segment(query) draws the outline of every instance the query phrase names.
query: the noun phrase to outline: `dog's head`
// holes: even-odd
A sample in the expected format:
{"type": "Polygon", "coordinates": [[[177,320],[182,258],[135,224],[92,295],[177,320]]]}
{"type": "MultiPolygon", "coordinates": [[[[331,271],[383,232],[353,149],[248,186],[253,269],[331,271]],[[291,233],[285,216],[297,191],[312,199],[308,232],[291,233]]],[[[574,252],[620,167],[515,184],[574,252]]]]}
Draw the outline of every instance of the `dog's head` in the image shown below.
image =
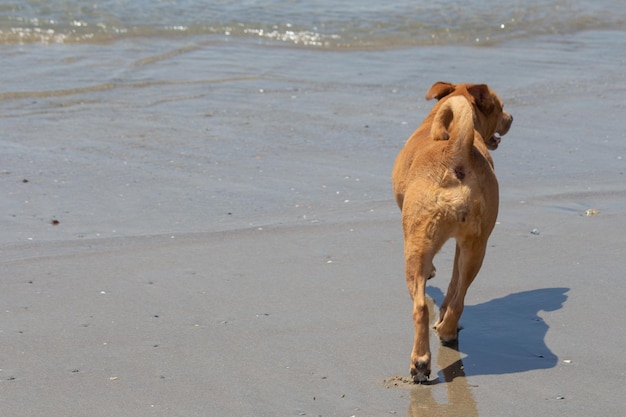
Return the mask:
{"type": "Polygon", "coordinates": [[[489,150],[496,150],[501,140],[500,136],[506,135],[514,119],[509,113],[503,110],[503,104],[500,98],[485,84],[459,84],[457,85],[445,82],[436,82],[429,90],[426,95],[426,100],[435,99],[443,101],[450,97],[458,95],[462,95],[466,97],[474,109],[473,116],[475,130],[479,132],[489,150]]]}

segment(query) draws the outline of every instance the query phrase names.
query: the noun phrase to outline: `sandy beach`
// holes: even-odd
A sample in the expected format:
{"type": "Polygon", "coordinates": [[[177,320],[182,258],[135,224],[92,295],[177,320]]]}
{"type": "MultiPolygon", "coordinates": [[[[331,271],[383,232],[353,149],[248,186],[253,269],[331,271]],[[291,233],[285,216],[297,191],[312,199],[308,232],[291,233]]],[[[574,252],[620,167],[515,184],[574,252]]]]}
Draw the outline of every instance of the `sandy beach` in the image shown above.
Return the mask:
{"type": "MultiPolygon", "coordinates": [[[[447,46],[334,53],[276,47],[257,48],[236,42],[164,41],[157,45],[137,39],[112,46],[58,46],[30,57],[11,55],[5,64],[32,70],[5,76],[15,87],[38,71],[37,59],[48,62],[35,81],[46,87],[2,93],[3,152],[0,176],[2,230],[0,241],[0,414],[14,417],[59,416],[441,416],[626,416],[623,397],[626,334],[622,322],[626,284],[621,257],[626,251],[626,157],[624,109],[626,44],[622,32],[583,32],[575,35],[506,43],[493,48],[447,46]],[[516,120],[494,156],[500,184],[500,213],[482,270],[469,292],[457,349],[442,347],[432,337],[433,371],[430,385],[407,384],[412,337],[411,304],[404,280],[400,215],[391,195],[390,172],[397,152],[433,104],[422,99],[430,84],[438,80],[485,82],[497,91],[516,120]],[[95,71],[123,81],[95,87],[78,76],[68,87],[63,81],[70,69],[82,74],[95,71]],[[213,66],[217,56],[230,58],[213,66]]],[[[437,276],[427,288],[436,308],[448,284],[454,252],[448,244],[436,258],[437,276]]]]}

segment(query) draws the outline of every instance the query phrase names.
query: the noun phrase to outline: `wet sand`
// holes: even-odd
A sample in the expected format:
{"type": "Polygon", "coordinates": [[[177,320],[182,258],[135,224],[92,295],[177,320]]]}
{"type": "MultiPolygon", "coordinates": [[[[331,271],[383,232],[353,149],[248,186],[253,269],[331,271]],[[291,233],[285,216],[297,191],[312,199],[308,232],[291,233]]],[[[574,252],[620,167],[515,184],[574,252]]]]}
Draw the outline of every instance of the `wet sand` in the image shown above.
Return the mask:
{"type": "MultiPolygon", "coordinates": [[[[626,248],[624,106],[623,40],[606,33],[588,33],[562,39],[489,48],[440,48],[342,53],[266,48],[264,60],[250,61],[250,46],[197,44],[194,48],[132,44],[138,56],[122,55],[121,87],[21,96],[4,105],[2,193],[3,236],[0,240],[0,385],[3,413],[14,416],[367,416],[624,415],[622,390],[626,367],[621,347],[626,343],[621,321],[626,287],[621,259],[626,248]],[[457,349],[442,347],[432,338],[433,373],[430,385],[406,384],[412,339],[411,304],[404,282],[400,217],[392,199],[389,175],[396,153],[432,105],[420,98],[437,79],[488,82],[500,95],[516,120],[494,156],[501,189],[500,214],[482,270],[469,292],[457,349]],[[230,48],[228,70],[200,64],[217,56],[214,48],[230,48]],[[124,77],[123,68],[143,68],[124,77]]],[[[438,272],[427,290],[436,307],[447,287],[453,252],[448,244],[435,260],[438,272]]],[[[71,66],[94,58],[58,59],[71,66]]]]}

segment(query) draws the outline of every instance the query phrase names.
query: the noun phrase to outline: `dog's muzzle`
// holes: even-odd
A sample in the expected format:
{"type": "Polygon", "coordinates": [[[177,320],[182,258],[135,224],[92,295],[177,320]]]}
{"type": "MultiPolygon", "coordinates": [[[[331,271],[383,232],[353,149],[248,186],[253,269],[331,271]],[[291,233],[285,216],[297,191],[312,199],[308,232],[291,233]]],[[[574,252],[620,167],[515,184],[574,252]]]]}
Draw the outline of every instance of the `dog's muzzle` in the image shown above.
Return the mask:
{"type": "Polygon", "coordinates": [[[497,133],[502,136],[506,134],[509,130],[512,124],[513,120],[513,116],[506,112],[503,112],[498,128],[496,129],[496,133],[497,133]]]}
{"type": "Polygon", "coordinates": [[[513,118],[509,113],[503,112],[502,116],[495,134],[486,142],[487,148],[490,150],[496,150],[501,141],[501,136],[505,135],[509,130],[512,124],[513,118]]]}

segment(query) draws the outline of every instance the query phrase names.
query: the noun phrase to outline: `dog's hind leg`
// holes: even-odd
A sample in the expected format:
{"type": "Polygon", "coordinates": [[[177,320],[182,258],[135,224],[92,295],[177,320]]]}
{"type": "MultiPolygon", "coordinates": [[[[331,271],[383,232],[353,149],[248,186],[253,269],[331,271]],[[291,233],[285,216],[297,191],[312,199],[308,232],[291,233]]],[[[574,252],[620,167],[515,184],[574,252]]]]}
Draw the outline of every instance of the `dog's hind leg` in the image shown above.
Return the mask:
{"type": "Polygon", "coordinates": [[[426,303],[426,282],[430,273],[425,271],[428,269],[429,260],[423,256],[423,254],[413,249],[410,246],[405,248],[406,278],[409,291],[413,300],[413,323],[415,326],[415,337],[411,354],[411,374],[415,382],[422,382],[427,381],[430,374],[430,347],[428,335],[429,331],[429,320],[428,307],[426,303]]]}
{"type": "Polygon", "coordinates": [[[415,330],[414,343],[411,355],[411,364],[410,371],[415,382],[420,383],[428,380],[431,370],[430,366],[431,358],[431,354],[429,344],[429,313],[426,301],[426,293],[425,295],[426,282],[431,273],[432,258],[422,252],[409,243],[405,241],[405,260],[407,285],[413,301],[413,309],[412,313],[415,330]]]}
{"type": "Polygon", "coordinates": [[[420,216],[419,207],[407,216],[403,212],[405,239],[405,270],[408,289],[413,301],[413,309],[412,313],[415,329],[415,335],[413,349],[411,355],[411,373],[415,382],[424,382],[428,380],[431,370],[431,355],[429,343],[429,335],[430,329],[429,312],[426,299],[426,281],[436,273],[432,262],[435,255],[447,238],[445,234],[431,231],[442,231],[437,227],[433,227],[433,223],[437,223],[437,216],[420,216]]]}

